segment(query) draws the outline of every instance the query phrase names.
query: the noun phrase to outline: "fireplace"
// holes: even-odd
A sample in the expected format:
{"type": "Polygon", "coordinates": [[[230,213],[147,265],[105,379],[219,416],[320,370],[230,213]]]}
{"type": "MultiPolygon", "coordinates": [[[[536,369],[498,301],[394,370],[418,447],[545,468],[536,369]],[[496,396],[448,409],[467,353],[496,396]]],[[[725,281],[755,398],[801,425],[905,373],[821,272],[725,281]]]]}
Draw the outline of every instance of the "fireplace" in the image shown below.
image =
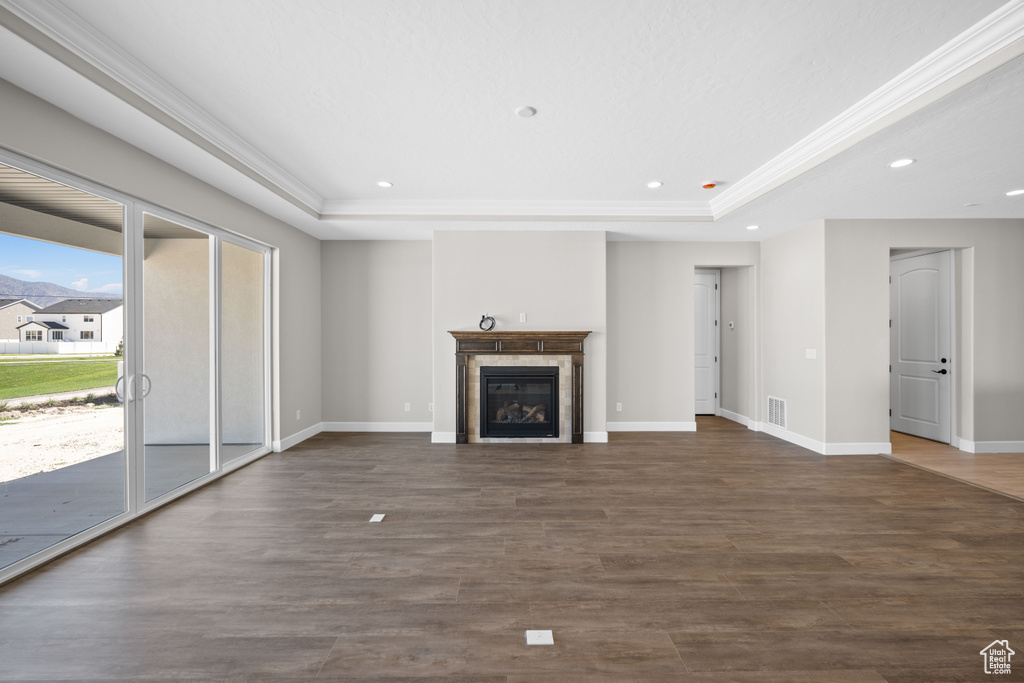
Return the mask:
{"type": "MultiPolygon", "coordinates": [[[[455,358],[456,443],[508,443],[508,435],[484,438],[482,434],[480,402],[485,396],[480,388],[481,376],[478,368],[495,365],[501,369],[545,368],[549,373],[551,366],[557,366],[560,380],[551,382],[555,398],[550,401],[551,410],[558,410],[558,419],[551,418],[553,436],[537,436],[519,438],[519,443],[569,443],[580,444],[584,442],[584,341],[590,331],[449,331],[456,341],[455,358]]],[[[525,404],[535,407],[540,401],[531,397],[525,404]]],[[[547,427],[538,427],[539,431],[547,432],[547,427]]],[[[497,419],[497,406],[493,412],[497,419]]],[[[500,407],[504,408],[504,397],[500,407]]]]}
{"type": "Polygon", "coordinates": [[[480,368],[480,437],[485,438],[559,438],[559,369],[557,365],[537,367],[507,366],[484,366],[480,368]]]}

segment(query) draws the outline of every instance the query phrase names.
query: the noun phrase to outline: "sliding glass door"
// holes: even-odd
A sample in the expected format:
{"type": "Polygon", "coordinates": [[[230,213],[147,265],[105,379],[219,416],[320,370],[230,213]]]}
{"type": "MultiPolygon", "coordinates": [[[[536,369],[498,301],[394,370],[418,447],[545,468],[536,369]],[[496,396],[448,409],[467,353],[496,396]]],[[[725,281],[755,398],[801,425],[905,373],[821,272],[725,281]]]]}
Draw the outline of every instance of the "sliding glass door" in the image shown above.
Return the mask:
{"type": "Polygon", "coordinates": [[[224,240],[220,251],[221,311],[220,345],[221,389],[221,458],[223,462],[233,461],[262,447],[266,440],[265,408],[267,381],[267,354],[262,331],[266,325],[269,303],[262,295],[268,271],[267,259],[259,251],[224,240]]]}
{"type": "Polygon", "coordinates": [[[0,247],[5,257],[0,264],[0,583],[269,452],[270,369],[270,248],[223,230],[156,207],[0,150],[0,247]]]}
{"type": "Polygon", "coordinates": [[[0,163],[0,432],[0,571],[126,513],[128,506],[126,487],[125,410],[116,393],[123,383],[123,356],[119,355],[125,316],[121,290],[123,270],[124,204],[0,163]]]}
{"type": "Polygon", "coordinates": [[[143,416],[145,501],[150,501],[214,471],[216,467],[211,451],[211,346],[213,342],[211,318],[211,236],[148,213],[143,213],[143,367],[137,383],[143,416]]]}

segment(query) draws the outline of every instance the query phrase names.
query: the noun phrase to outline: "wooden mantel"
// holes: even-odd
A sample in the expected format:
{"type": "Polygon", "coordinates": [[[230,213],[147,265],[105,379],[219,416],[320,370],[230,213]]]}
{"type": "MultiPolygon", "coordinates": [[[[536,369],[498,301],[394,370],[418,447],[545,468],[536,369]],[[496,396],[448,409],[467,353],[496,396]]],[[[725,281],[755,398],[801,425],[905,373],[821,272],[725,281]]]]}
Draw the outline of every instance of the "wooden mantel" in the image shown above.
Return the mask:
{"type": "Polygon", "coordinates": [[[572,357],[572,427],[571,442],[583,444],[584,410],[583,396],[584,392],[584,341],[591,331],[506,331],[502,332],[464,331],[449,331],[456,341],[456,443],[468,443],[467,396],[467,357],[481,355],[568,355],[572,357]]]}

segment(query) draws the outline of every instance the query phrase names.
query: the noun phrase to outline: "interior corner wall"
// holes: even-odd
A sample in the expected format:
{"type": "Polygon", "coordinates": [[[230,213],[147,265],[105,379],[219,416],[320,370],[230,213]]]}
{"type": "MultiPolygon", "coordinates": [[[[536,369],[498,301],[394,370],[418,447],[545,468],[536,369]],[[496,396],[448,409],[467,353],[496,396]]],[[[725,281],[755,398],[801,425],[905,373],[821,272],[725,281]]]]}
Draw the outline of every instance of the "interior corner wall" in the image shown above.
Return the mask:
{"type": "Polygon", "coordinates": [[[825,452],[825,363],[832,351],[827,348],[825,334],[825,253],[824,220],[814,222],[761,242],[762,352],[762,402],[769,396],[786,400],[786,428],[782,430],[765,425],[765,430],[820,452],[825,452]],[[815,350],[816,359],[807,358],[807,349],[815,350]]]}
{"type": "Polygon", "coordinates": [[[433,400],[431,319],[432,249],[430,241],[324,241],[321,247],[323,346],[323,418],[326,428],[369,430],[429,429],[433,418],[428,405],[433,400]],[[404,403],[410,403],[410,410],[405,412],[404,403]]]}
{"type": "Polygon", "coordinates": [[[958,403],[960,438],[974,442],[982,450],[1024,448],[1024,355],[1019,352],[1024,346],[1024,267],[1024,220],[970,220],[948,219],[944,220],[828,220],[825,224],[828,320],[827,326],[828,362],[827,430],[830,442],[888,441],[889,294],[888,290],[889,249],[945,248],[959,250],[957,300],[959,325],[957,378],[959,382],[958,403]]]}
{"type": "Polygon", "coordinates": [[[584,430],[587,440],[601,440],[606,432],[607,337],[606,306],[606,240],[604,231],[434,231],[433,244],[432,279],[433,285],[433,363],[434,439],[443,440],[455,434],[455,342],[448,330],[477,330],[482,315],[495,317],[497,331],[524,330],[591,330],[585,342],[585,419],[584,430]],[[527,323],[519,323],[519,313],[527,313],[527,323]]]}
{"type": "Polygon", "coordinates": [[[274,248],[274,320],[277,349],[274,377],[275,415],[272,437],[275,442],[289,441],[289,437],[320,428],[321,408],[320,241],[256,209],[121,140],[82,121],[6,81],[0,80],[0,146],[79,176],[96,183],[261,242],[274,248]],[[292,417],[301,409],[302,419],[292,417]]]}
{"type": "MultiPolygon", "coordinates": [[[[754,242],[608,242],[608,405],[609,429],[627,431],[668,431],[691,430],[695,427],[694,333],[694,272],[696,268],[738,268],[749,272],[748,285],[756,284],[761,244],[754,242]],[[618,403],[622,403],[622,411],[615,410],[618,403]]],[[[753,397],[756,393],[756,290],[749,286],[744,297],[750,309],[750,371],[737,379],[739,392],[753,397]]],[[[755,421],[756,415],[743,415],[755,421]]]]}
{"type": "Polygon", "coordinates": [[[754,291],[752,287],[752,268],[748,267],[721,268],[720,309],[720,404],[723,414],[734,419],[738,417],[749,423],[756,420],[754,409],[755,394],[754,379],[754,345],[756,334],[754,311],[754,291]]]}

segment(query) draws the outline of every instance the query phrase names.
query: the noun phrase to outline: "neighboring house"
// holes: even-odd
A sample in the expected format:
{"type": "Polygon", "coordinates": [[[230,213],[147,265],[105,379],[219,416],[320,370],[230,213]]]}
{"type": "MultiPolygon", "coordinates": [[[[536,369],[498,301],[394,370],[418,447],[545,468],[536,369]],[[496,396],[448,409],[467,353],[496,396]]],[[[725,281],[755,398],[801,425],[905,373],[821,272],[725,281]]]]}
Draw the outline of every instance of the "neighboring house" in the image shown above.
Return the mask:
{"type": "Polygon", "coordinates": [[[123,303],[121,299],[68,299],[41,309],[35,314],[33,324],[24,324],[20,329],[20,341],[110,342],[119,342],[123,337],[123,303]]]}
{"type": "Polygon", "coordinates": [[[19,340],[24,342],[31,341],[65,341],[65,333],[69,330],[66,326],[55,322],[49,321],[33,320],[35,321],[25,323],[18,327],[19,336],[19,340]]]}
{"type": "Polygon", "coordinates": [[[0,299],[0,340],[10,340],[19,339],[18,327],[24,323],[32,321],[41,307],[24,299],[6,298],[8,299],[0,299]]]}

